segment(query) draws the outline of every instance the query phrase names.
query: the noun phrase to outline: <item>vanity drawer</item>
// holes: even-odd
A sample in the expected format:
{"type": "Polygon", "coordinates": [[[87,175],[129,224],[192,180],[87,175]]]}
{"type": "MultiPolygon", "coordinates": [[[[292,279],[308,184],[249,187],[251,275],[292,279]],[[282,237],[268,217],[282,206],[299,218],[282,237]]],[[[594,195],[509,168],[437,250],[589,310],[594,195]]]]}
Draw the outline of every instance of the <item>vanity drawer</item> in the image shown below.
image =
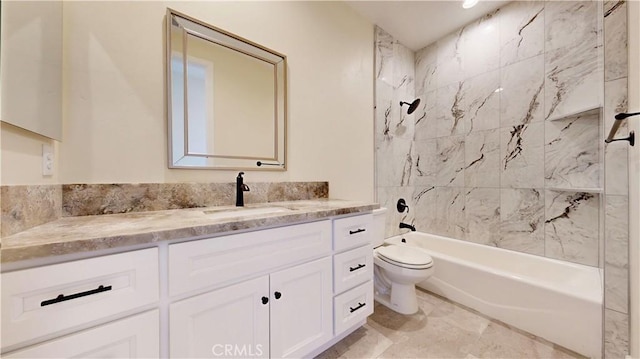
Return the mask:
{"type": "Polygon", "coordinates": [[[169,294],[174,296],[204,289],[212,289],[263,273],[266,273],[273,269],[325,256],[331,253],[331,221],[323,221],[213,238],[170,245],[169,250],[169,294]]]}
{"type": "Polygon", "coordinates": [[[351,327],[360,321],[366,318],[373,313],[374,300],[373,287],[373,281],[368,282],[335,297],[334,300],[334,335],[338,335],[351,327]]]}
{"type": "Polygon", "coordinates": [[[158,248],[141,250],[10,272],[2,274],[2,320],[2,344],[4,348],[26,341],[85,324],[159,301],[158,248]]]}
{"type": "Polygon", "coordinates": [[[373,220],[373,214],[368,214],[366,215],[362,215],[338,219],[334,220],[333,234],[334,236],[334,251],[340,251],[360,246],[371,243],[371,239],[373,220]]]}
{"type": "Polygon", "coordinates": [[[365,282],[373,279],[373,248],[368,245],[338,254],[334,256],[334,293],[341,293],[348,289],[365,282]]]}
{"type": "Polygon", "coordinates": [[[121,358],[159,358],[159,310],[154,310],[148,312],[112,322],[39,344],[7,354],[3,354],[3,358],[121,358]]]}

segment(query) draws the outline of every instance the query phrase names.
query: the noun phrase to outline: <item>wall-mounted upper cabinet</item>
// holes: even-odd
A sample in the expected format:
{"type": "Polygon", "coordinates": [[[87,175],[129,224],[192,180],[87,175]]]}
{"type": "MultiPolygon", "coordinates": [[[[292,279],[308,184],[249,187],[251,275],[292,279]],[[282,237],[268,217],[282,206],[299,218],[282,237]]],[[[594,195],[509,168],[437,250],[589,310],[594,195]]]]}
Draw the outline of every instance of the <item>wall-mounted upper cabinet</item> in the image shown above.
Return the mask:
{"type": "Polygon", "coordinates": [[[62,140],[62,18],[63,14],[62,1],[2,1],[0,5],[0,83],[1,89],[0,110],[0,120],[44,136],[57,140],[62,140]]]}

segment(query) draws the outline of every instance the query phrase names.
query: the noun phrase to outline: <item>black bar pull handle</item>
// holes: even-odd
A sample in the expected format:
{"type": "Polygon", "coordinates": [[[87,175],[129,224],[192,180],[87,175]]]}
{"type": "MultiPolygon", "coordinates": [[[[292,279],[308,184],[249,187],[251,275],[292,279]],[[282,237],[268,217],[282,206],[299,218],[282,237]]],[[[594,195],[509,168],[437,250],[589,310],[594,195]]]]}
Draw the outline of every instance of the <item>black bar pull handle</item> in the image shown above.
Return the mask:
{"type": "Polygon", "coordinates": [[[351,272],[355,271],[364,267],[365,267],[365,264],[359,264],[358,266],[354,267],[349,267],[350,271],[351,272]]]}
{"type": "Polygon", "coordinates": [[[59,295],[55,298],[47,300],[41,302],[41,306],[45,306],[54,304],[82,297],[112,290],[112,286],[105,286],[101,285],[97,288],[92,290],[73,294],[66,296],[62,294],[59,295]]]}
{"type": "Polygon", "coordinates": [[[628,141],[631,146],[635,146],[635,136],[634,131],[630,131],[628,137],[620,138],[614,138],[623,120],[624,120],[628,117],[640,115],[640,111],[635,113],[619,113],[615,115],[615,120],[610,130],[609,134],[605,140],[605,143],[609,143],[617,141],[628,141]]]}
{"type": "Polygon", "coordinates": [[[365,303],[358,303],[358,304],[359,305],[354,308],[350,307],[350,313],[352,313],[356,311],[365,306],[365,303]]]}
{"type": "Polygon", "coordinates": [[[364,232],[367,230],[363,228],[360,228],[354,231],[349,231],[350,236],[351,235],[359,233],[364,232]]]}

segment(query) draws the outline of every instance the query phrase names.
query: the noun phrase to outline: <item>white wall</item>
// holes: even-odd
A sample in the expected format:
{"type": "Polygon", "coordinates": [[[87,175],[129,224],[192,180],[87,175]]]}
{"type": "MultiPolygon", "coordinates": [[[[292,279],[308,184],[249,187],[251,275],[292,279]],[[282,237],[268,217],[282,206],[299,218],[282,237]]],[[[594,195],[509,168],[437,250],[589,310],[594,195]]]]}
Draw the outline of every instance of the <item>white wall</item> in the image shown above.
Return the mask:
{"type": "MultiPolygon", "coordinates": [[[[287,173],[247,172],[247,181],[297,181],[326,180],[330,182],[331,197],[364,200],[373,200],[373,29],[371,24],[340,2],[102,2],[64,2],[65,70],[65,112],[63,140],[59,147],[59,182],[64,183],[162,182],[231,182],[235,177],[235,171],[187,170],[168,169],[164,95],[164,18],[167,6],[288,55],[289,108],[287,173]]],[[[45,180],[30,169],[3,166],[3,171],[14,171],[14,176],[1,178],[3,184],[40,183],[45,180]]],[[[3,163],[31,146],[26,138],[8,147],[2,139],[3,163]]]]}
{"type": "MultiPolygon", "coordinates": [[[[42,145],[47,144],[53,147],[56,154],[60,153],[57,151],[59,143],[43,136],[33,133],[3,122],[0,125],[0,147],[1,149],[0,184],[4,185],[17,184],[54,184],[59,183],[59,171],[54,171],[54,176],[42,176],[42,145]]],[[[54,162],[54,168],[59,168],[58,155],[54,162]]]]}

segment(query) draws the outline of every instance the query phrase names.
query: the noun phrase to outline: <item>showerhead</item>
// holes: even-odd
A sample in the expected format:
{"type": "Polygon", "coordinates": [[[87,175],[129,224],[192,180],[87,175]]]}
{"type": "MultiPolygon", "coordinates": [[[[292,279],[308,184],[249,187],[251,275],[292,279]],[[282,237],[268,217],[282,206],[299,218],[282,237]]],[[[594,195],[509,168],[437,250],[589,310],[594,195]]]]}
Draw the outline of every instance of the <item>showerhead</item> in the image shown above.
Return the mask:
{"type": "Polygon", "coordinates": [[[410,103],[401,101],[400,104],[401,107],[404,104],[410,105],[407,111],[407,114],[411,114],[416,110],[420,103],[420,99],[419,98],[410,103]]]}

